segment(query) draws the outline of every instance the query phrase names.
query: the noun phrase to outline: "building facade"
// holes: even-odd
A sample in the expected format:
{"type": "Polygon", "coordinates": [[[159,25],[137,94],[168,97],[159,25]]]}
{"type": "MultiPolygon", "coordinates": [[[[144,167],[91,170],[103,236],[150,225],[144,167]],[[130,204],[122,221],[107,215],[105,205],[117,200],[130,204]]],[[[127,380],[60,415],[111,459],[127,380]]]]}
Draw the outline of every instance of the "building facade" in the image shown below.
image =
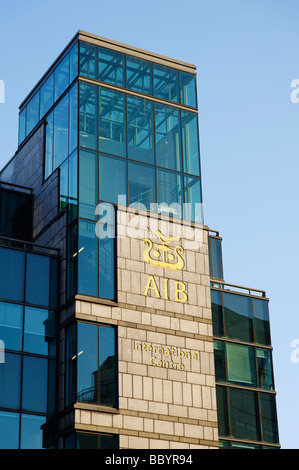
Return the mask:
{"type": "Polygon", "coordinates": [[[79,31],[20,106],[18,151],[0,173],[3,214],[0,254],[4,259],[1,268],[6,279],[0,298],[0,336],[5,357],[0,366],[0,448],[63,448],[156,449],[279,448],[268,307],[266,293],[225,284],[223,276],[220,236],[205,226],[203,218],[195,66],[79,31]],[[23,294],[16,298],[11,280],[19,276],[23,294]],[[9,361],[19,362],[12,376],[9,361]],[[22,208],[25,193],[28,200],[27,214],[22,208]],[[18,383],[14,396],[9,392],[14,383],[18,383]],[[13,260],[21,256],[25,266],[13,260]]]}

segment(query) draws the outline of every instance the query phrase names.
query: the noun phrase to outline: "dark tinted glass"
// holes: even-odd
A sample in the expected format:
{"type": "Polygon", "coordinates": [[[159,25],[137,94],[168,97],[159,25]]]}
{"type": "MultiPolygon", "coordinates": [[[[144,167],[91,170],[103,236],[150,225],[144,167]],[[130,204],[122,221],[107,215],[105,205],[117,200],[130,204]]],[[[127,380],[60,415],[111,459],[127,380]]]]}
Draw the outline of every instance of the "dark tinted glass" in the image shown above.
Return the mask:
{"type": "Polygon", "coordinates": [[[258,371],[258,383],[260,388],[267,390],[274,390],[274,385],[272,365],[272,358],[271,351],[265,349],[257,348],[256,351],[258,371]]]}
{"type": "Polygon", "coordinates": [[[4,342],[5,350],[13,350],[20,351],[22,348],[22,336],[23,314],[23,306],[19,305],[0,302],[0,339],[4,342]]]}
{"type": "Polygon", "coordinates": [[[223,322],[222,307],[222,297],[221,292],[211,289],[211,297],[212,311],[213,331],[213,335],[217,337],[221,337],[224,336],[223,322]]]}
{"type": "Polygon", "coordinates": [[[26,107],[20,112],[19,117],[19,128],[18,141],[19,145],[22,143],[26,136],[26,107]]]}
{"type": "Polygon", "coordinates": [[[255,337],[255,341],[260,344],[269,345],[271,344],[270,331],[269,313],[268,306],[268,301],[260,299],[253,298],[253,309],[254,319],[255,337]]]}
{"type": "Polygon", "coordinates": [[[239,344],[231,343],[226,343],[227,359],[227,368],[228,382],[235,385],[242,385],[248,387],[256,387],[257,385],[256,365],[255,358],[255,352],[254,348],[247,346],[239,344]]]}
{"type": "Polygon", "coordinates": [[[98,240],[95,229],[95,223],[81,220],[79,222],[79,234],[78,267],[78,292],[82,294],[98,297],[98,240]]]}
{"type": "Polygon", "coordinates": [[[251,299],[250,297],[240,295],[236,294],[225,293],[223,294],[224,306],[225,325],[226,331],[226,335],[228,338],[235,339],[242,341],[252,342],[253,340],[252,322],[251,299]]]}
{"type": "Polygon", "coordinates": [[[67,406],[75,402],[76,398],[76,373],[77,355],[76,344],[77,346],[76,329],[76,324],[72,324],[67,330],[66,337],[66,386],[65,401],[67,406]]]}
{"type": "Polygon", "coordinates": [[[209,238],[209,256],[210,270],[210,274],[213,279],[223,280],[223,274],[222,255],[222,251],[221,240],[216,238],[210,237],[209,238]]]}
{"type": "Polygon", "coordinates": [[[26,302],[42,306],[49,306],[50,300],[50,257],[45,256],[27,253],[26,274],[26,302]]]}
{"type": "Polygon", "coordinates": [[[99,326],[99,379],[100,403],[109,406],[116,406],[115,398],[116,396],[116,369],[115,346],[115,329],[103,326],[99,326]]]}
{"type": "Polygon", "coordinates": [[[25,307],[24,336],[24,351],[38,354],[54,356],[56,354],[55,317],[55,313],[44,309],[29,307],[25,307]]]}
{"type": "Polygon", "coordinates": [[[95,325],[84,323],[78,323],[77,370],[77,400],[82,402],[97,403],[98,401],[98,327],[95,325]]]}
{"type": "Polygon", "coordinates": [[[115,238],[107,238],[105,239],[100,239],[99,242],[99,297],[114,300],[115,296],[115,255],[114,251],[115,243],[115,238]]]}
{"type": "Polygon", "coordinates": [[[262,423],[263,441],[271,443],[279,443],[278,432],[277,417],[276,406],[275,395],[268,394],[264,393],[260,393],[261,418],[262,423]]]}
{"type": "Polygon", "coordinates": [[[46,419],[45,417],[32,415],[22,414],[21,417],[21,442],[20,449],[43,449],[43,432],[44,434],[43,426],[45,425],[46,419]]]}
{"type": "Polygon", "coordinates": [[[184,176],[184,219],[189,220],[199,223],[203,223],[203,211],[202,204],[201,183],[200,179],[195,177],[184,176]]]}
{"type": "Polygon", "coordinates": [[[19,449],[19,414],[10,412],[0,411],[0,449],[19,449]]]}
{"type": "Polygon", "coordinates": [[[25,253],[20,251],[4,248],[0,248],[0,298],[9,300],[22,301],[24,300],[24,285],[25,263],[25,253]]]}
{"type": "Polygon", "coordinates": [[[215,373],[216,381],[219,382],[226,382],[226,362],[225,343],[222,341],[214,341],[214,353],[215,369],[215,373]]]}
{"type": "Polygon", "coordinates": [[[9,353],[5,352],[5,363],[0,362],[0,407],[8,408],[13,409],[20,409],[20,405],[21,379],[20,381],[21,373],[21,356],[17,354],[9,353]]]}
{"type": "Polygon", "coordinates": [[[23,370],[22,393],[22,410],[53,414],[55,411],[55,361],[48,360],[43,358],[31,356],[23,356],[23,370]]]}
{"type": "Polygon", "coordinates": [[[230,388],[229,392],[230,402],[229,400],[231,424],[231,434],[233,438],[246,439],[255,441],[259,441],[261,438],[260,431],[259,412],[257,396],[256,392],[238,389],[230,388]]]}
{"type": "Polygon", "coordinates": [[[217,409],[218,417],[218,427],[219,435],[224,437],[225,436],[229,436],[229,425],[228,408],[227,391],[226,387],[218,386],[216,386],[217,409]]]}
{"type": "Polygon", "coordinates": [[[78,433],[76,434],[77,444],[77,449],[98,449],[98,435],[96,434],[78,433]]]}

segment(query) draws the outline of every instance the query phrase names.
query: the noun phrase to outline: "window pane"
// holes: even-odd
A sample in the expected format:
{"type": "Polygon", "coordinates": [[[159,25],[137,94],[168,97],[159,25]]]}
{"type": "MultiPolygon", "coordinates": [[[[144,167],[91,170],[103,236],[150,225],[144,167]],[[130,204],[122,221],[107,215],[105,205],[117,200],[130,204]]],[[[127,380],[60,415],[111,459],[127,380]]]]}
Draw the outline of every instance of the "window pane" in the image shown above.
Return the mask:
{"type": "Polygon", "coordinates": [[[24,351],[39,354],[55,356],[56,352],[55,320],[55,313],[47,310],[30,307],[25,307],[24,337],[24,351]]]}
{"type": "Polygon", "coordinates": [[[181,97],[181,103],[189,106],[196,107],[197,107],[196,86],[196,80],[195,75],[190,74],[185,72],[180,72],[181,97]]]}
{"type": "Polygon", "coordinates": [[[256,350],[258,369],[259,387],[266,390],[274,390],[274,386],[272,366],[272,360],[271,351],[265,349],[257,348],[256,350]]]}
{"type": "Polygon", "coordinates": [[[181,171],[182,167],[181,140],[180,123],[180,114],[177,109],[169,107],[163,105],[155,104],[156,147],[156,161],[158,166],[174,170],[181,171]]]}
{"type": "Polygon", "coordinates": [[[26,136],[26,107],[20,112],[19,117],[19,132],[18,141],[19,145],[22,143],[26,136]]]}
{"type": "Polygon", "coordinates": [[[116,406],[116,369],[115,346],[115,329],[110,327],[100,326],[99,329],[99,382],[100,400],[100,404],[111,406],[116,406]]]}
{"type": "Polygon", "coordinates": [[[78,42],[76,42],[76,43],[72,48],[70,51],[70,84],[78,75],[78,42]]]}
{"type": "Polygon", "coordinates": [[[72,153],[76,149],[78,145],[78,83],[75,84],[71,89],[69,93],[69,147],[68,154],[72,153]]]}
{"type": "Polygon", "coordinates": [[[80,47],[79,70],[79,74],[85,76],[96,79],[97,77],[97,67],[96,63],[97,61],[96,57],[97,53],[97,49],[95,45],[90,44],[82,42],[80,42],[80,47]]]}
{"type": "Polygon", "coordinates": [[[53,163],[54,141],[54,112],[53,112],[47,117],[46,121],[45,154],[45,180],[53,171],[53,163]]]}
{"type": "Polygon", "coordinates": [[[214,353],[215,369],[215,373],[216,381],[219,382],[226,382],[226,370],[225,349],[225,343],[222,341],[216,341],[215,339],[214,344],[214,353]]]}
{"type": "Polygon", "coordinates": [[[261,437],[260,434],[259,411],[258,406],[257,396],[256,392],[230,388],[229,392],[230,404],[231,434],[233,438],[245,439],[259,441],[261,437]]]}
{"type": "Polygon", "coordinates": [[[95,325],[84,323],[78,323],[78,334],[77,367],[77,400],[83,402],[98,403],[98,327],[95,325]]]}
{"type": "Polygon", "coordinates": [[[68,157],[68,179],[69,183],[68,190],[68,198],[69,208],[68,219],[69,225],[77,217],[78,213],[78,158],[78,154],[76,150],[68,157]]]}
{"type": "Polygon", "coordinates": [[[223,276],[222,253],[222,243],[220,239],[209,237],[209,252],[210,272],[210,276],[214,279],[223,280],[223,276]]]}
{"type": "Polygon", "coordinates": [[[22,335],[23,313],[23,306],[1,302],[0,303],[0,339],[4,342],[5,350],[13,350],[20,351],[22,348],[22,335]]]}
{"type": "Polygon", "coordinates": [[[235,294],[223,293],[224,305],[224,315],[225,321],[226,335],[228,338],[235,339],[242,341],[253,342],[252,325],[251,298],[249,297],[235,294]]]}
{"type": "Polygon", "coordinates": [[[217,337],[221,337],[224,336],[223,324],[222,305],[222,297],[221,292],[211,289],[211,299],[212,311],[213,331],[213,335],[217,337]]]}
{"type": "Polygon", "coordinates": [[[242,345],[230,343],[226,343],[227,357],[227,364],[228,382],[229,382],[235,385],[241,385],[249,387],[253,386],[256,387],[257,383],[256,375],[255,356],[255,352],[253,348],[242,345]]]}
{"type": "Polygon", "coordinates": [[[4,248],[0,248],[0,298],[9,300],[22,301],[24,300],[24,285],[25,257],[25,253],[20,251],[4,248]]]}
{"type": "Polygon", "coordinates": [[[97,149],[97,86],[89,84],[80,82],[79,124],[79,146],[93,149],[97,149]]]}
{"type": "Polygon", "coordinates": [[[77,343],[76,332],[76,324],[72,324],[67,330],[66,335],[66,389],[65,398],[66,406],[70,405],[76,401],[76,366],[77,352],[76,347],[77,343]]]}
{"type": "Polygon", "coordinates": [[[128,174],[129,182],[129,204],[143,204],[147,210],[150,210],[150,204],[156,203],[155,192],[155,171],[154,167],[149,166],[131,162],[129,162],[128,174]]]}
{"type": "Polygon", "coordinates": [[[98,203],[97,186],[97,155],[95,152],[80,150],[79,157],[79,217],[95,220],[96,216],[95,213],[96,207],[98,203]]]}
{"type": "Polygon", "coordinates": [[[79,222],[79,239],[78,262],[78,292],[85,295],[98,296],[98,239],[95,230],[95,223],[81,220],[79,222]]]}
{"type": "Polygon", "coordinates": [[[123,195],[127,196],[127,161],[120,158],[114,157],[110,157],[106,155],[99,155],[99,198],[101,201],[105,201],[113,203],[118,203],[118,196],[123,195]]]}
{"type": "Polygon", "coordinates": [[[20,408],[21,376],[21,355],[9,353],[5,352],[5,362],[0,364],[0,407],[15,409],[19,409],[20,408]]]}
{"type": "Polygon", "coordinates": [[[107,238],[105,239],[100,239],[99,242],[99,297],[114,300],[115,296],[115,252],[114,254],[115,238],[107,238]]]}
{"type": "Polygon", "coordinates": [[[38,305],[45,306],[49,306],[50,294],[50,258],[46,256],[27,253],[26,278],[26,302],[38,305]]]}
{"type": "Polygon", "coordinates": [[[27,105],[27,118],[26,135],[28,135],[33,129],[37,124],[39,121],[39,109],[40,105],[39,98],[39,90],[31,99],[27,105]]]}
{"type": "Polygon", "coordinates": [[[43,434],[44,432],[42,427],[45,426],[46,418],[42,416],[38,416],[22,414],[21,417],[21,442],[20,449],[43,449],[43,434]]]}
{"type": "Polygon", "coordinates": [[[117,435],[111,435],[113,436],[105,435],[101,435],[99,436],[100,444],[99,448],[102,449],[118,449],[119,447],[119,436],[117,435]]]}
{"type": "Polygon", "coordinates": [[[23,371],[22,394],[22,410],[44,413],[49,413],[53,414],[55,411],[54,400],[55,402],[55,361],[54,361],[32,356],[23,356],[23,371]]]}
{"type": "Polygon", "coordinates": [[[154,137],[153,114],[153,104],[149,101],[140,98],[128,97],[127,99],[128,115],[128,157],[131,159],[146,163],[154,163],[154,137]]]}
{"type": "Polygon", "coordinates": [[[0,411],[0,449],[19,449],[19,413],[12,413],[8,412],[0,411]]]}
{"type": "Polygon", "coordinates": [[[67,256],[67,299],[69,299],[77,293],[78,286],[77,283],[77,274],[78,252],[78,228],[77,223],[68,229],[67,237],[67,251],[68,249],[67,256]]]}
{"type": "Polygon", "coordinates": [[[54,102],[54,74],[52,73],[42,86],[40,90],[40,118],[42,118],[47,112],[50,109],[54,102]]]}
{"type": "Polygon", "coordinates": [[[179,101],[179,72],[173,69],[160,65],[154,64],[154,95],[159,98],[177,102],[179,101]]]}
{"type": "Polygon", "coordinates": [[[76,448],[79,449],[98,449],[98,436],[99,435],[90,433],[91,434],[83,433],[77,433],[76,436],[77,441],[77,445],[76,448]]]}
{"type": "Polygon", "coordinates": [[[203,223],[203,210],[202,201],[201,186],[201,182],[199,178],[191,177],[186,177],[185,175],[184,180],[185,201],[184,206],[184,219],[189,220],[199,223],[203,223]]]}
{"type": "Polygon", "coordinates": [[[261,418],[262,423],[263,439],[265,442],[274,443],[279,443],[278,434],[277,416],[276,407],[276,401],[274,395],[264,393],[260,393],[261,418]]]}
{"type": "Polygon", "coordinates": [[[218,419],[218,427],[219,435],[224,437],[225,436],[229,436],[229,424],[228,409],[227,388],[225,387],[220,386],[216,386],[217,409],[218,419]]]}
{"type": "Polygon", "coordinates": [[[59,63],[54,72],[55,76],[55,101],[61,96],[68,86],[69,84],[69,54],[67,54],[65,58],[59,63]]]}
{"type": "Polygon", "coordinates": [[[182,111],[182,125],[183,145],[184,167],[184,172],[198,176],[200,175],[199,154],[199,147],[198,124],[197,115],[190,112],[182,111]]]}
{"type": "Polygon", "coordinates": [[[107,49],[99,47],[99,80],[105,82],[119,86],[125,86],[125,64],[124,55],[120,53],[107,49]]]}
{"type": "Polygon", "coordinates": [[[140,92],[148,94],[152,94],[152,63],[136,58],[127,56],[127,74],[126,72],[127,83],[126,84],[127,88],[140,92]]]}
{"type": "Polygon", "coordinates": [[[163,213],[178,218],[182,218],[183,212],[183,194],[182,175],[174,172],[163,170],[157,169],[157,194],[159,209],[159,213],[163,213]]]}
{"type": "Polygon", "coordinates": [[[53,171],[68,157],[69,151],[69,95],[66,95],[54,109],[54,140],[53,163],[53,171]]]}
{"type": "Polygon", "coordinates": [[[67,208],[68,200],[68,190],[69,184],[68,163],[68,159],[66,159],[60,166],[60,173],[59,188],[60,194],[59,198],[60,202],[60,210],[63,210],[66,206],[67,208]]]}
{"type": "Polygon", "coordinates": [[[103,152],[119,156],[126,157],[126,121],[125,96],[123,93],[107,90],[100,88],[99,99],[99,150],[103,152]]]}
{"type": "Polygon", "coordinates": [[[271,344],[270,331],[269,313],[268,306],[268,301],[260,299],[253,298],[253,311],[254,315],[255,337],[255,341],[260,344],[269,345],[271,344]]]}

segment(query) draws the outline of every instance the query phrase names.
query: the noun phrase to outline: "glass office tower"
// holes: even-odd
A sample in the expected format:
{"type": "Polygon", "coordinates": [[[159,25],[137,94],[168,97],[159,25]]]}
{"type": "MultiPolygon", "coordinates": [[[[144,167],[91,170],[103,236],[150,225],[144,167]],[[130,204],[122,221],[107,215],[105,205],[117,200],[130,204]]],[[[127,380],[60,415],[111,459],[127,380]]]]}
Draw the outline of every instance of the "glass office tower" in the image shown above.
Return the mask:
{"type": "MultiPolygon", "coordinates": [[[[203,220],[196,81],[196,68],[192,65],[79,31],[20,106],[18,150],[0,174],[1,181],[31,189],[32,219],[27,218],[27,232],[11,238],[29,239],[33,246],[48,246],[59,251],[59,275],[56,280],[57,306],[37,304],[41,310],[40,321],[45,322],[44,312],[56,312],[55,351],[30,350],[55,371],[55,380],[48,374],[47,393],[40,393],[44,397],[56,397],[50,408],[43,407],[41,418],[54,424],[36,445],[42,447],[73,448],[198,448],[279,446],[278,442],[270,343],[266,299],[227,293],[223,278],[220,239],[212,235],[203,220]],[[132,234],[133,221],[138,211],[141,226],[132,234]]],[[[26,407],[25,385],[18,396],[18,406],[0,405],[0,413],[12,413],[22,420],[23,413],[40,412],[26,407]]],[[[20,325],[19,330],[23,342],[19,349],[11,348],[8,353],[26,363],[28,352],[25,348],[26,329],[20,325]]],[[[26,308],[36,308],[35,301],[28,302],[24,296],[21,300],[24,326],[28,315],[26,308]]],[[[18,438],[11,427],[11,442],[23,449],[22,428],[19,424],[18,438]]],[[[12,329],[5,315],[2,327],[12,336],[12,329]]],[[[39,268],[38,264],[26,278],[28,286],[39,268]]],[[[29,381],[23,371],[19,379],[26,385],[29,381]]]]}

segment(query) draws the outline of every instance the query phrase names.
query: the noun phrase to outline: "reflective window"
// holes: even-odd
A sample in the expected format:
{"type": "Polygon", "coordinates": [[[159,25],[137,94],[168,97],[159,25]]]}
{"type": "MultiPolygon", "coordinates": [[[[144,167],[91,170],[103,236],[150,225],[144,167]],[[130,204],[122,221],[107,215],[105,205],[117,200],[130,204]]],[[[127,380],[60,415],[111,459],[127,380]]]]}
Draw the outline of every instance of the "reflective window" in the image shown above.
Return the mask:
{"type": "Polygon", "coordinates": [[[70,80],[70,71],[69,58],[69,54],[67,54],[57,66],[54,72],[55,76],[55,80],[54,97],[55,101],[62,95],[67,88],[69,84],[70,80]]]}
{"type": "Polygon", "coordinates": [[[269,312],[268,305],[268,301],[260,299],[253,298],[253,311],[254,317],[255,337],[255,341],[260,344],[269,345],[271,344],[270,331],[269,312]]]}
{"type": "Polygon", "coordinates": [[[22,410],[51,414],[55,414],[55,394],[56,370],[55,361],[33,356],[23,356],[23,369],[22,392],[22,410]]]}
{"type": "Polygon", "coordinates": [[[53,154],[53,169],[56,169],[67,157],[69,153],[69,97],[67,94],[57,105],[54,110],[54,130],[53,137],[54,141],[53,154]]]}
{"type": "Polygon", "coordinates": [[[222,250],[221,239],[216,238],[208,236],[209,250],[209,256],[210,276],[214,279],[223,280],[223,275],[222,254],[222,250]]]}
{"type": "Polygon", "coordinates": [[[74,46],[72,48],[69,53],[70,57],[70,84],[78,75],[78,50],[79,46],[77,41],[74,46]]]}
{"type": "Polygon", "coordinates": [[[184,72],[180,72],[180,77],[181,99],[181,103],[188,106],[197,107],[196,86],[196,77],[195,75],[184,72]]]}
{"type": "Polygon", "coordinates": [[[215,373],[215,377],[217,382],[225,382],[227,381],[226,374],[226,360],[225,343],[222,341],[218,341],[214,340],[214,351],[215,373]]]}
{"type": "Polygon", "coordinates": [[[126,63],[126,85],[129,89],[148,94],[152,94],[153,89],[152,82],[152,63],[138,58],[127,56],[126,63]]]}
{"type": "Polygon", "coordinates": [[[0,248],[0,280],[1,278],[0,287],[0,298],[8,300],[13,300],[22,302],[24,299],[24,291],[25,253],[21,251],[4,248],[0,248]]]}
{"type": "Polygon", "coordinates": [[[219,435],[224,437],[225,436],[229,436],[230,432],[229,425],[228,406],[227,389],[228,388],[220,386],[216,386],[217,409],[218,417],[218,425],[219,435]]]}
{"type": "Polygon", "coordinates": [[[5,362],[3,363],[0,362],[0,407],[12,409],[20,409],[21,383],[21,355],[5,352],[5,362]]]}
{"type": "Polygon", "coordinates": [[[159,212],[167,214],[174,217],[181,218],[183,213],[183,191],[182,174],[159,169],[157,169],[157,195],[159,207],[159,212]],[[173,206],[169,209],[168,208],[169,206],[173,206]]]}
{"type": "Polygon", "coordinates": [[[253,341],[251,301],[250,297],[240,295],[236,294],[231,294],[227,292],[223,293],[224,311],[225,322],[226,336],[232,339],[237,339],[241,341],[251,342],[253,341]]]}
{"type": "Polygon", "coordinates": [[[153,103],[147,100],[128,96],[127,101],[128,112],[127,116],[128,138],[128,158],[145,163],[154,163],[154,136],[153,113],[153,103]]]}
{"type": "Polygon", "coordinates": [[[80,82],[79,103],[79,146],[91,149],[97,149],[97,86],[90,84],[80,82]]]}
{"type": "Polygon", "coordinates": [[[97,176],[98,172],[97,167],[97,153],[90,151],[80,150],[79,159],[79,216],[88,219],[95,220],[96,217],[95,212],[98,201],[97,188],[97,176]]]}
{"type": "MultiPolygon", "coordinates": [[[[0,449],[19,449],[19,413],[13,413],[4,411],[0,411],[0,449]]],[[[1,363],[0,366],[1,368],[1,363]]]]}
{"type": "Polygon", "coordinates": [[[79,74],[85,76],[95,79],[97,78],[97,49],[94,45],[82,42],[80,42],[80,47],[79,70],[79,74]]]}
{"type": "Polygon", "coordinates": [[[185,220],[194,221],[198,223],[203,223],[203,208],[202,204],[201,183],[199,178],[186,176],[184,178],[184,189],[185,195],[184,216],[185,220]]]}
{"type": "Polygon", "coordinates": [[[33,304],[44,306],[49,306],[50,298],[50,258],[46,256],[27,253],[26,278],[29,280],[26,284],[26,302],[33,304]]]}
{"type": "Polygon", "coordinates": [[[32,131],[39,121],[39,109],[40,105],[39,98],[39,90],[29,102],[27,105],[27,116],[26,135],[27,135],[32,131]]]}
{"type": "Polygon", "coordinates": [[[129,162],[128,169],[128,176],[129,186],[128,190],[129,194],[129,205],[134,204],[141,204],[148,210],[150,210],[150,204],[156,203],[155,192],[155,168],[151,166],[139,164],[133,162],[129,162]]]}
{"type": "Polygon", "coordinates": [[[76,434],[72,434],[65,439],[65,449],[119,449],[119,435],[99,434],[78,432],[76,434]]]}
{"type": "Polygon", "coordinates": [[[20,112],[19,117],[19,130],[18,141],[19,145],[22,143],[26,136],[26,107],[20,112]]]}
{"type": "Polygon", "coordinates": [[[266,390],[274,390],[273,372],[272,367],[272,358],[271,351],[266,349],[257,348],[256,351],[257,359],[258,375],[258,379],[259,387],[266,390]]]}
{"type": "Polygon", "coordinates": [[[256,376],[255,353],[254,348],[243,345],[231,343],[226,343],[227,357],[227,368],[228,382],[235,385],[241,385],[249,387],[257,387],[256,376]]]}
{"type": "Polygon", "coordinates": [[[114,299],[115,295],[115,238],[108,237],[103,239],[99,239],[99,297],[104,298],[114,299]]]}
{"type": "Polygon", "coordinates": [[[21,305],[11,304],[3,302],[0,302],[0,337],[4,344],[6,350],[13,350],[18,351],[22,350],[22,339],[23,317],[23,306],[21,305]]]}
{"type": "Polygon", "coordinates": [[[213,335],[217,337],[221,337],[224,336],[223,320],[222,305],[222,295],[220,291],[218,291],[211,289],[211,301],[212,311],[213,331],[213,335]]]}
{"type": "Polygon", "coordinates": [[[46,418],[42,416],[22,414],[21,417],[21,442],[20,449],[44,449],[43,442],[43,436],[44,432],[43,428],[46,422],[46,418]]]}
{"type": "Polygon", "coordinates": [[[45,178],[47,178],[54,171],[53,164],[54,141],[54,112],[51,112],[47,117],[46,121],[46,125],[45,150],[45,178]]]}
{"type": "Polygon", "coordinates": [[[23,350],[27,352],[45,355],[56,356],[56,325],[55,312],[49,311],[45,309],[41,309],[32,307],[25,307],[24,332],[24,345],[23,350]]]}
{"type": "Polygon", "coordinates": [[[231,426],[231,434],[232,438],[236,438],[257,441],[261,440],[260,429],[258,398],[257,393],[252,391],[230,388],[229,393],[230,420],[231,426]]]}
{"type": "Polygon", "coordinates": [[[42,118],[47,112],[50,109],[54,102],[54,73],[52,73],[42,86],[40,90],[40,117],[42,118]]]}
{"type": "Polygon", "coordinates": [[[105,201],[117,204],[119,195],[127,195],[127,164],[126,160],[119,158],[100,154],[99,159],[99,198],[101,201],[105,201]]]}
{"type": "Polygon", "coordinates": [[[180,113],[177,109],[163,105],[155,104],[155,112],[156,158],[157,166],[179,171],[182,171],[181,135],[180,118],[180,113]]]}
{"type": "Polygon", "coordinates": [[[262,425],[263,441],[271,443],[279,443],[278,434],[277,415],[276,408],[275,395],[263,393],[260,393],[261,418],[262,425]]]}
{"type": "Polygon", "coordinates": [[[104,89],[105,88],[100,88],[99,97],[99,150],[103,152],[123,157],[126,157],[126,118],[125,95],[122,93],[104,89]]]}
{"type": "Polygon", "coordinates": [[[78,293],[98,297],[98,240],[95,229],[95,223],[83,220],[79,220],[78,259],[78,293]]]}
{"type": "Polygon", "coordinates": [[[105,82],[119,86],[125,87],[125,59],[123,54],[104,48],[100,47],[98,48],[99,54],[99,80],[105,82]]]}
{"type": "Polygon", "coordinates": [[[78,90],[78,86],[76,83],[71,89],[69,93],[69,121],[68,130],[69,142],[68,155],[72,153],[76,149],[78,145],[78,90]]]}
{"type": "Polygon", "coordinates": [[[198,124],[197,115],[191,112],[182,111],[182,126],[183,146],[184,168],[184,172],[190,174],[198,176],[200,175],[199,154],[199,145],[198,124]]]}
{"type": "Polygon", "coordinates": [[[176,102],[179,102],[179,72],[176,70],[171,68],[156,64],[154,64],[154,95],[159,98],[168,100],[176,102]]]}

